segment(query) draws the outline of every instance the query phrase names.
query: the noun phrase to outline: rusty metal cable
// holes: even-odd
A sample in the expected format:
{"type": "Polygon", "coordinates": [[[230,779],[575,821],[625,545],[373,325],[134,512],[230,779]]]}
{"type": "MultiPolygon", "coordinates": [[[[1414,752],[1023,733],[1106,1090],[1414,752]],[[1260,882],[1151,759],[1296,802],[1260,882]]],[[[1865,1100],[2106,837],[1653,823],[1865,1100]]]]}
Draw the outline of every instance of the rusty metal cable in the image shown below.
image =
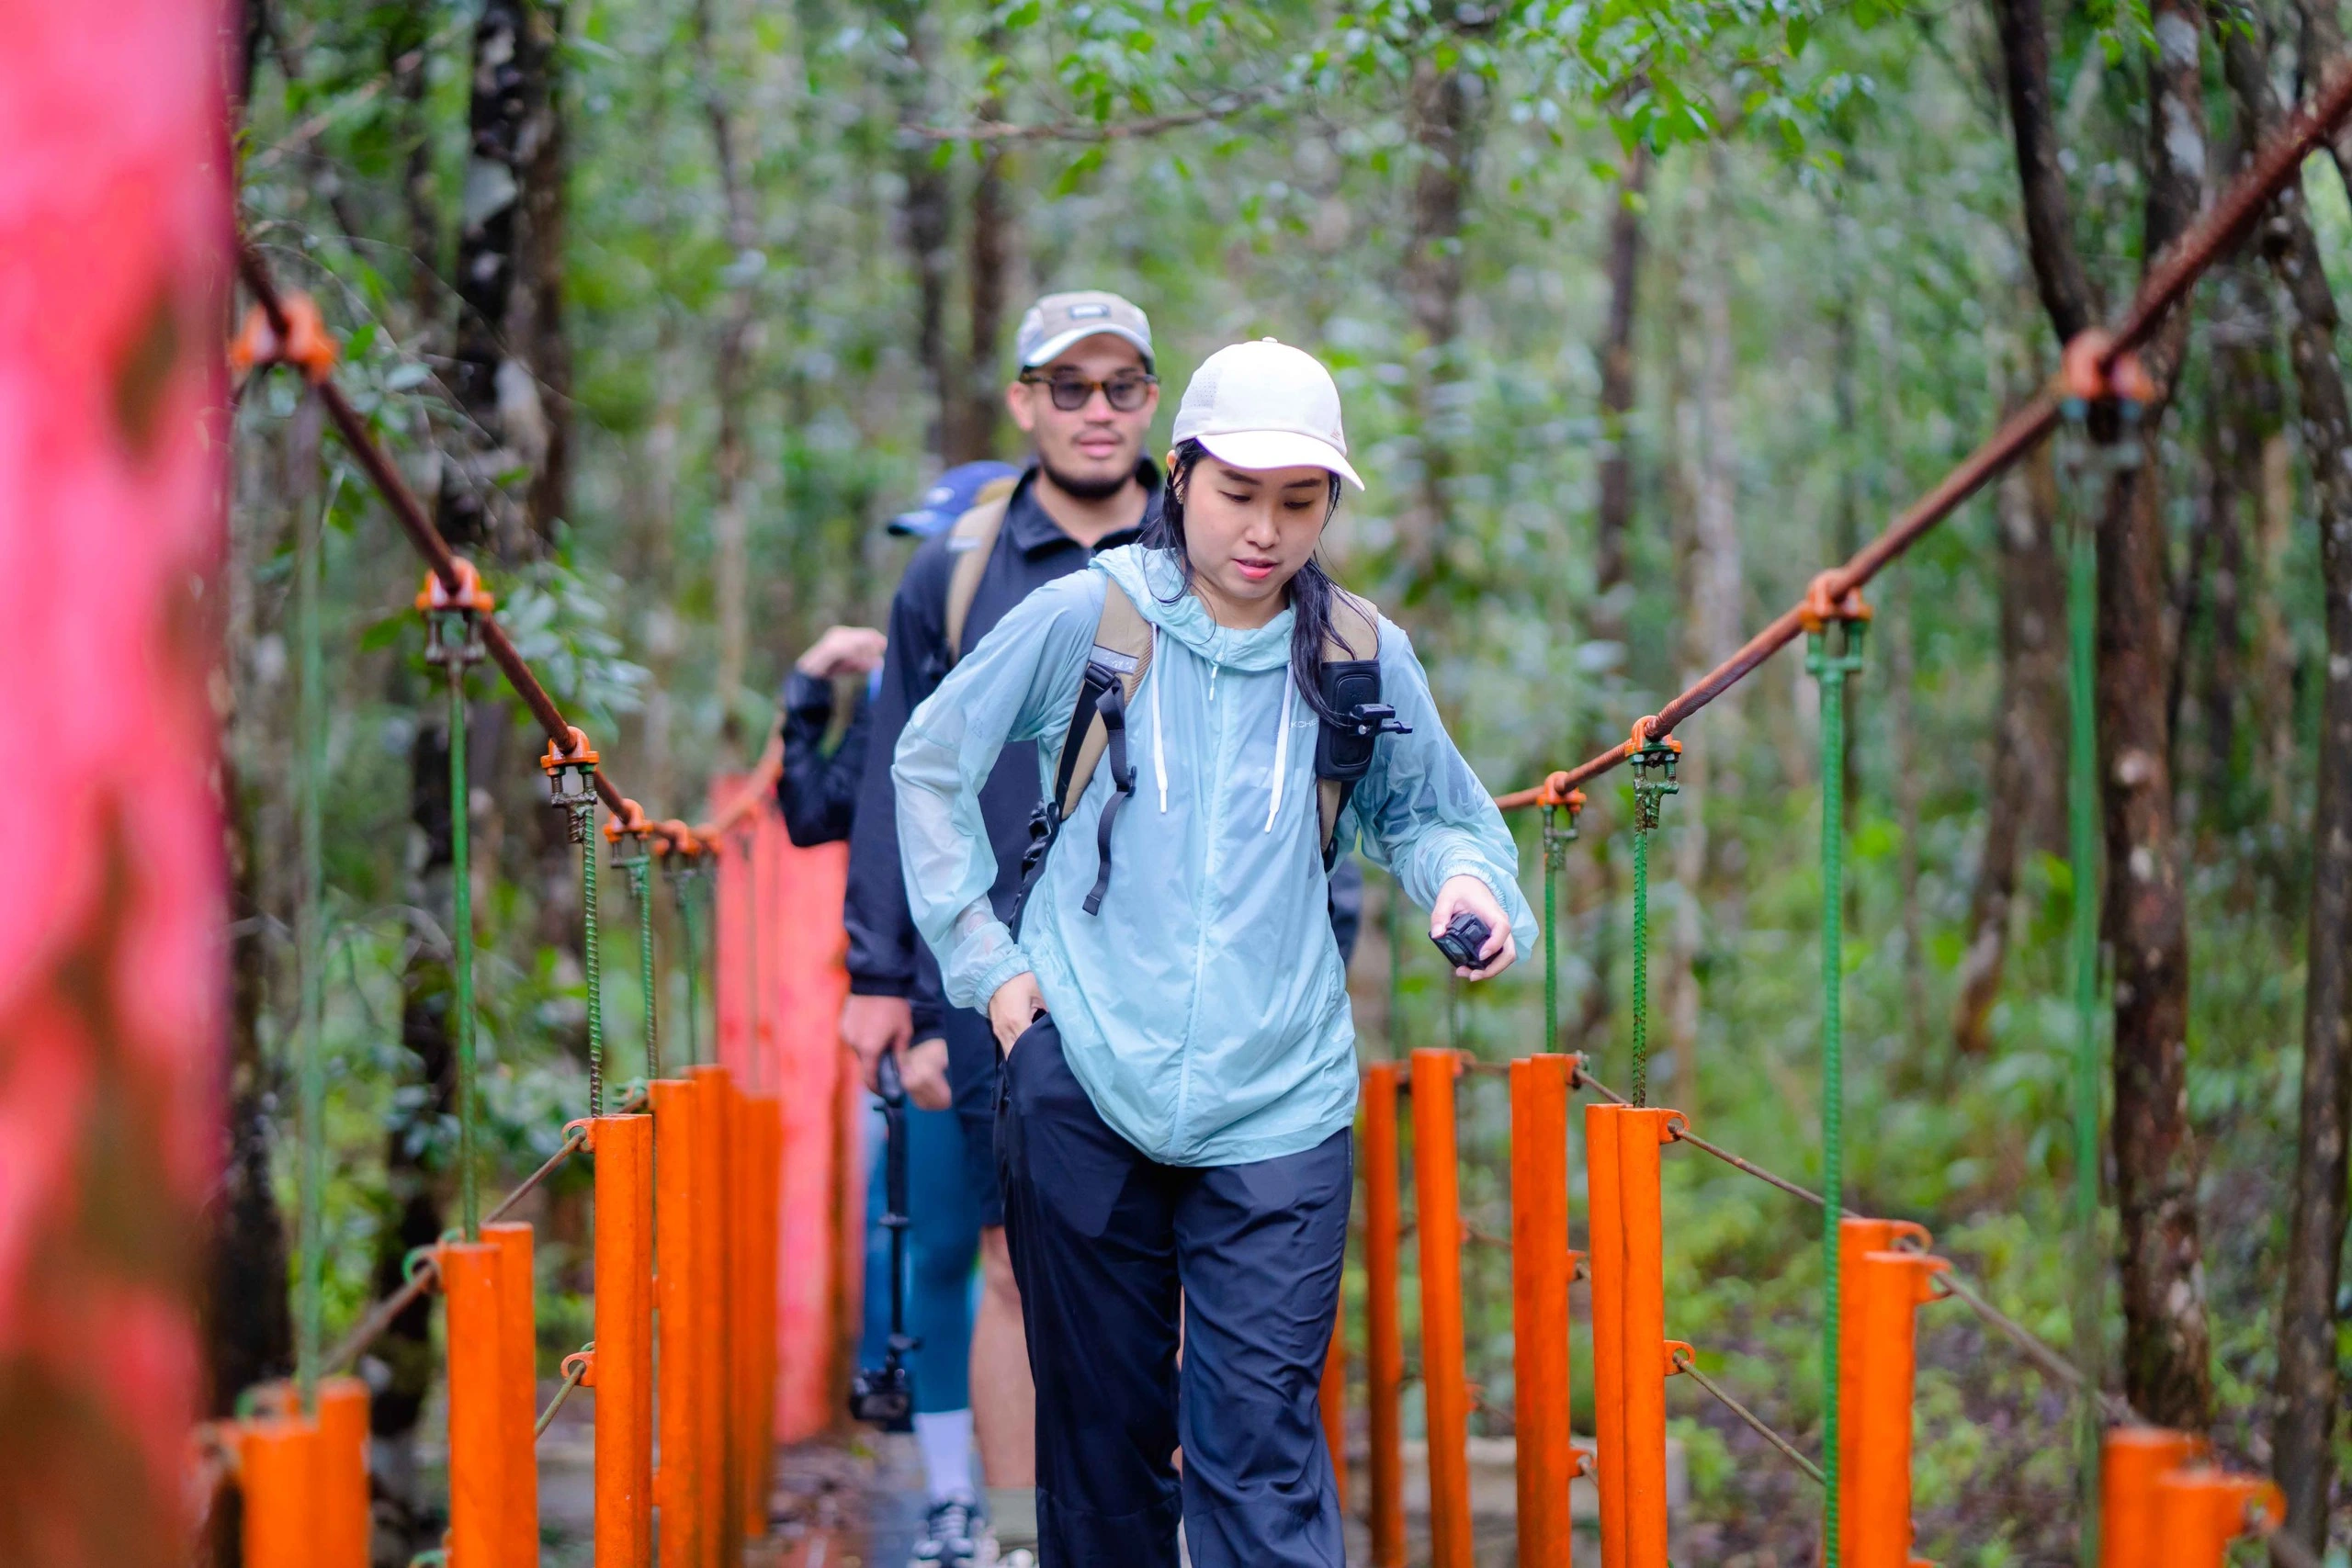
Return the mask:
{"type": "MultiPolygon", "coordinates": [[[[2101,372],[2147,339],[2206,270],[2244,235],[2336,125],[2352,113],[2352,65],[2337,72],[2256,155],[2198,223],[2157,259],[2097,358],[2101,372]]],[[[2045,389],[2017,411],[1979,447],[1830,575],[1826,582],[1836,599],[1863,586],[2008,466],[2051,434],[2060,419],[2060,403],[2054,393],[2045,389]]],[[[1726,660],[1658,710],[1649,733],[1666,737],[1798,636],[1804,629],[1801,606],[1791,606],[1726,660]]],[[[1629,760],[1625,748],[1617,745],[1546,781],[1564,789],[1582,784],[1629,760]]],[[[1510,807],[1535,803],[1536,790],[1522,790],[1498,798],[1510,807]]]]}
{"type": "MultiPolygon", "coordinates": [[[[2056,1382],[2079,1392],[2083,1385],[2083,1374],[2072,1362],[2022,1325],[2000,1311],[1954,1271],[1947,1270],[1938,1275],[1937,1287],[1939,1293],[1961,1302],[1997,1332],[2011,1341],[2036,1367],[2056,1382]]],[[[2101,1390],[2094,1394],[2109,1424],[2124,1427],[2150,1425],[2125,1400],[2101,1390]]],[[[1897,1247],[1916,1247],[1909,1238],[1898,1238],[1897,1247]]]]}
{"type": "Polygon", "coordinates": [[[586,1376],[593,1362],[595,1343],[592,1340],[579,1351],[566,1357],[562,1364],[564,1376],[561,1384],[546,1407],[537,1417],[534,1429],[535,1439],[543,1435],[557,1415],[586,1376]]]}
{"type": "MultiPolygon", "coordinates": [[[[1675,1141],[1687,1144],[1745,1173],[1818,1207],[1826,1206],[1823,1196],[1732,1153],[1694,1134],[1679,1113],[1668,1121],[1668,1132],[1675,1141]]],[[[1841,1213],[1852,1213],[1842,1209],[1841,1213]]]]}
{"type": "MultiPolygon", "coordinates": [[[[438,1268],[428,1253],[403,1284],[371,1308],[337,1345],[322,1365],[322,1376],[345,1371],[406,1309],[431,1290],[438,1268]]],[[[586,1144],[585,1129],[574,1127],[548,1159],[482,1217],[482,1224],[493,1223],[508,1213],[586,1144]]],[[[618,1108],[624,1114],[641,1100],[634,1094],[618,1108]]]]}
{"type": "MultiPolygon", "coordinates": [[[[463,591],[456,555],[332,376],[314,380],[313,389],[338,433],[414,546],[452,595],[463,591]]],[[[481,617],[484,647],[553,743],[569,750],[571,727],[492,615],[481,617]]],[[[238,272],[276,331],[282,335],[290,330],[285,302],[258,252],[242,233],[237,240],[238,272]]],[[[594,776],[597,793],[615,813],[622,809],[622,796],[617,788],[599,772],[594,776]]]]}
{"type": "Polygon", "coordinates": [[[1826,1488],[1826,1478],[1822,1469],[1764,1421],[1697,1369],[1690,1348],[1677,1345],[1672,1352],[1672,1362],[1676,1369],[1688,1376],[1785,1457],[1818,1486],[1826,1488]]]}

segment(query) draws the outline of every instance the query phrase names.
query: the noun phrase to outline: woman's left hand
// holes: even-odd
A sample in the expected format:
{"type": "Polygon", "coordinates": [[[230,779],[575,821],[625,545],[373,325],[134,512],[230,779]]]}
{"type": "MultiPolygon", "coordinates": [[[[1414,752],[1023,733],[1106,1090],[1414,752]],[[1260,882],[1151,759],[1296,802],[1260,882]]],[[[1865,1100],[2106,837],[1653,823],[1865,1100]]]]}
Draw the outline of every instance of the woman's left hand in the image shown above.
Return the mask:
{"type": "Polygon", "coordinates": [[[1442,933],[1456,916],[1465,912],[1476,916],[1488,927],[1490,934],[1480,953],[1482,961],[1480,967],[1455,967],[1454,975],[1473,981],[1491,978],[1508,969],[1518,956],[1510,921],[1495,895],[1480,878],[1466,873],[1449,878],[1442,886],[1431,910],[1430,932],[1432,938],[1442,933]]]}

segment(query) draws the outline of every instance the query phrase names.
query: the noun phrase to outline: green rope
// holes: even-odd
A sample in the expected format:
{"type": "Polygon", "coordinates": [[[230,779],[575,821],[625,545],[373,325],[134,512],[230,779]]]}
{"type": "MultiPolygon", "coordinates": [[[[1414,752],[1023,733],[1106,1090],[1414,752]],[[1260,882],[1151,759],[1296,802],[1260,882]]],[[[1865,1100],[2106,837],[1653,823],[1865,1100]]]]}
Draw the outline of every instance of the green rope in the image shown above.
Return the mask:
{"type": "Polygon", "coordinates": [[[1659,826],[1661,804],[1665,796],[1679,793],[1675,772],[1679,753],[1671,743],[1661,740],[1645,742],[1633,756],[1634,801],[1633,886],[1632,1022],[1633,1045],[1631,1103],[1636,1107],[1647,1106],[1649,907],[1648,884],[1650,838],[1659,826]]]}
{"type": "Polygon", "coordinates": [[[2098,859],[2098,773],[2095,696],[2098,569],[2094,517],[2101,501],[2100,481],[2115,469],[2137,461],[2136,407],[2122,404],[2118,436],[2094,457],[2086,405],[2071,399],[2064,405],[2074,479],[2075,523],[2069,543],[2068,593],[2070,737],[2068,796],[2075,1028],[2071,1090],[2074,1144],[2072,1335],[2083,1394],[2075,1413],[2080,1562],[2089,1568],[2099,1561],[2098,1485],[2101,1428],[2098,1392],[2103,1386],[2104,1279],[2099,1235],[2099,1135],[2101,1117],[2098,859]]]}
{"type": "Polygon", "coordinates": [[[662,1076],[658,1032],[654,918],[649,885],[650,860],[640,834],[634,855],[622,863],[628,874],[639,917],[639,976],[643,996],[645,1071],[649,1080],[662,1076]]]}
{"type": "Polygon", "coordinates": [[[1405,937],[1407,898],[1401,882],[1392,872],[1390,890],[1385,911],[1389,960],[1388,988],[1388,1046],[1391,1060],[1401,1062],[1407,1060],[1407,1035],[1403,1009],[1403,976],[1406,945],[1405,937]]]}
{"type": "Polygon", "coordinates": [[[1556,885],[1562,849],[1555,829],[1556,808],[1548,805],[1544,807],[1542,835],[1544,879],[1544,909],[1545,1052],[1559,1049],[1558,976],[1556,937],[1556,885]]]}
{"type": "Polygon", "coordinates": [[[470,896],[469,783],[467,756],[468,714],[463,658],[447,660],[449,782],[451,825],[453,1028],[457,1062],[459,1186],[463,1235],[469,1244],[481,1239],[476,1135],[478,1089],[474,996],[472,914],[470,896]]]}
{"type": "Polygon", "coordinates": [[[687,1060],[690,1065],[701,1061],[700,1036],[700,943],[698,940],[695,902],[691,889],[697,874],[682,866],[671,874],[671,885],[678,913],[685,955],[687,998],[686,1007],[687,1060]]]}
{"type": "Polygon", "coordinates": [[[573,807],[574,837],[582,847],[583,957],[585,976],[589,1064],[589,1106],[592,1118],[604,1115],[603,1024],[601,1003],[601,968],[594,820],[595,808],[593,800],[588,806],[573,807]]]}
{"type": "Polygon", "coordinates": [[[1845,722],[1845,697],[1847,678],[1860,669],[1864,622],[1845,620],[1840,651],[1830,654],[1825,631],[1808,637],[1807,668],[1818,682],[1820,712],[1823,1037],[1823,1228],[1824,1285],[1822,1359],[1824,1384],[1825,1568],[1836,1568],[1840,1557],[1839,1477],[1840,1403],[1839,1328],[1841,1309],[1840,1249],[1843,1175],[1842,952],[1845,722]]]}
{"type": "Polygon", "coordinates": [[[298,523],[295,617],[300,672],[296,761],[302,886],[297,932],[300,975],[300,1039],[298,1061],[298,1235],[299,1268],[296,1372],[298,1391],[306,1405],[313,1399],[320,1372],[323,1303],[324,1067],[322,1057],[323,1006],[323,877],[322,782],[325,715],[320,603],[323,524],[340,489],[339,479],[317,518],[298,523]]]}

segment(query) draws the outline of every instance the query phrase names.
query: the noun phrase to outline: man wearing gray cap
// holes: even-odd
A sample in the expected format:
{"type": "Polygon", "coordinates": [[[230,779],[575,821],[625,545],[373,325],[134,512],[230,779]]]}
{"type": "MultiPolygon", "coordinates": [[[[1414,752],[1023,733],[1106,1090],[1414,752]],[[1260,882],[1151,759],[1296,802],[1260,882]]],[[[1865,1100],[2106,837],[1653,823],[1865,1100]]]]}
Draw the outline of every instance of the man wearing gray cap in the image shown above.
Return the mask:
{"type": "MultiPolygon", "coordinates": [[[[1142,310],[1114,293],[1084,291],[1046,295],[1029,309],[1017,330],[1018,373],[1005,392],[1008,410],[1033,445],[1033,460],[1008,495],[976,505],[915,553],[893,600],[882,679],[873,703],[868,761],[854,816],[845,908],[852,992],[840,1021],[842,1039],[857,1055],[870,1089],[880,1055],[914,1044],[914,1001],[941,994],[934,959],[916,935],[902,879],[889,770],[904,721],[962,657],[1035,588],[1084,568],[1098,551],[1133,542],[1159,509],[1160,474],[1142,452],[1159,399],[1149,324],[1142,310]]],[[[1035,1560],[1035,1407],[1017,1291],[1004,1239],[1002,1200],[993,1152],[996,1044],[987,1018],[965,1009],[944,1010],[953,1100],[962,1126],[968,1183],[979,1198],[984,1292],[971,1342],[971,1408],[989,1492],[989,1507],[1004,1563],[1035,1560]]],[[[1037,790],[1036,746],[1006,746],[978,798],[998,867],[993,894],[1000,919],[1010,913],[1037,790]]],[[[944,1548],[923,1560],[964,1568],[952,1517],[926,1534],[944,1548]]],[[[952,1514],[958,1499],[933,1498],[933,1514],[952,1514]]]]}

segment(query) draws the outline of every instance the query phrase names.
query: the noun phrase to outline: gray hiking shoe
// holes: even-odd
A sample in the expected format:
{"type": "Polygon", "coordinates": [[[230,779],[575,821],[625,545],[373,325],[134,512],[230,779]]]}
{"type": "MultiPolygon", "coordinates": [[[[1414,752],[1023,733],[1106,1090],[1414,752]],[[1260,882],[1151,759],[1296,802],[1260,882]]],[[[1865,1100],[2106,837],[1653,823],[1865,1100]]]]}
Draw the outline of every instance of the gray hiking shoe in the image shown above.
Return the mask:
{"type": "Polygon", "coordinates": [[[933,1505],[926,1515],[925,1524],[910,1558],[910,1568],[975,1568],[976,1547],[974,1534],[976,1505],[971,1498],[954,1496],[933,1505]]]}

